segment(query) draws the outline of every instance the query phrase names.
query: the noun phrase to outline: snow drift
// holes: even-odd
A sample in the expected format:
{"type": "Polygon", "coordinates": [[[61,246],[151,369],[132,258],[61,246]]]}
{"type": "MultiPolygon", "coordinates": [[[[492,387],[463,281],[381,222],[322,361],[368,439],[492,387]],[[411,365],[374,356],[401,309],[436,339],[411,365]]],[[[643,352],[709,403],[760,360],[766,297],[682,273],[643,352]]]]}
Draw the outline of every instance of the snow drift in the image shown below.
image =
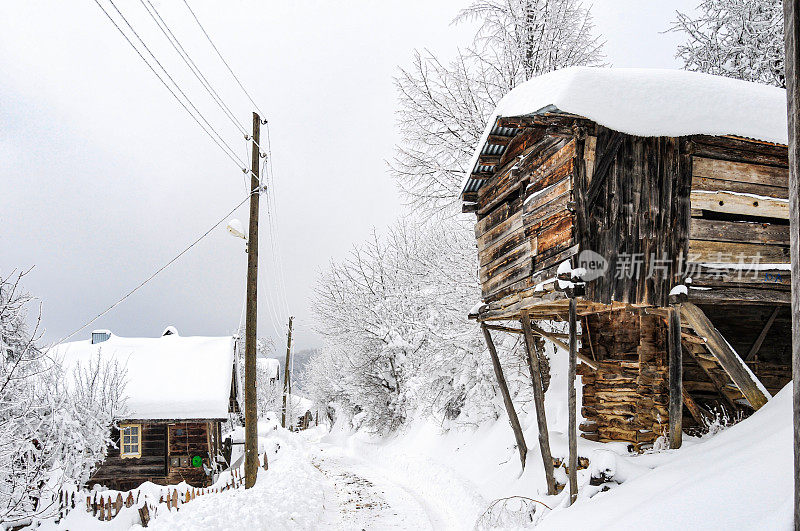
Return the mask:
{"type": "MultiPolygon", "coordinates": [[[[750,418],[698,444],[673,452],[674,458],[606,493],[600,493],[591,499],[581,500],[572,508],[552,513],[542,522],[541,529],[665,529],[790,529],[792,525],[793,466],[792,387],[790,383],[767,404],[750,418]]],[[[649,456],[641,456],[645,462],[649,456]]]]}

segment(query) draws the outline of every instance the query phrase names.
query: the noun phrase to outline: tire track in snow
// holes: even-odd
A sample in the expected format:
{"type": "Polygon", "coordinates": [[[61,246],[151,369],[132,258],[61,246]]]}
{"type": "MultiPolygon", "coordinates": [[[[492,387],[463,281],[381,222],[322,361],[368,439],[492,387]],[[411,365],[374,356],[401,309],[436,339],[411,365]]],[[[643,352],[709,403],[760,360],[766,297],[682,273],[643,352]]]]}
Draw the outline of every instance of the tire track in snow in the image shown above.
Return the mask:
{"type": "Polygon", "coordinates": [[[437,511],[419,494],[395,482],[367,463],[356,458],[344,455],[332,447],[322,447],[312,463],[333,483],[338,510],[333,522],[321,523],[332,529],[440,529],[446,527],[437,511]]]}

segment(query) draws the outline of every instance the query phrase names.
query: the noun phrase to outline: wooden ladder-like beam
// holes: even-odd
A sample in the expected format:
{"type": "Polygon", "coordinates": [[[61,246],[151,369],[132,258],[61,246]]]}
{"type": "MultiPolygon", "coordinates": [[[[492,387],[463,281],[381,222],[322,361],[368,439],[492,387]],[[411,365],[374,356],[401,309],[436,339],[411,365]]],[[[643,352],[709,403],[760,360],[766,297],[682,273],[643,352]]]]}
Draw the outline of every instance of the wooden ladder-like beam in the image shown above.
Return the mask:
{"type": "Polygon", "coordinates": [[[686,302],[681,305],[681,318],[706,340],[706,347],[729,376],[755,410],[760,409],[771,397],[759,380],[749,369],[745,363],[725,339],[701,309],[694,304],[686,302]]]}
{"type": "Polygon", "coordinates": [[[780,310],[780,306],[776,306],[762,329],[759,335],[753,344],[750,350],[746,356],[744,361],[750,361],[757,354],[761,347],[780,310]]]}

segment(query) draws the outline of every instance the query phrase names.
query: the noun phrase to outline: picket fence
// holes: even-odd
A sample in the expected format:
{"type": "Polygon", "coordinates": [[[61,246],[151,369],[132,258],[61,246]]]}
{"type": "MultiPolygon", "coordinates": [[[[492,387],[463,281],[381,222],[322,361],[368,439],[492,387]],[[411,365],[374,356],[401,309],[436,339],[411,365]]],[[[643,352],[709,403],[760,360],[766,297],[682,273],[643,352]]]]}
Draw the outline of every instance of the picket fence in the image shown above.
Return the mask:
{"type": "MultiPolygon", "coordinates": [[[[138,488],[124,492],[112,491],[90,491],[86,490],[76,491],[61,491],[59,498],[59,520],[78,507],[78,500],[85,496],[86,502],[86,510],[100,521],[110,521],[120,513],[122,509],[136,506],[139,514],[141,525],[146,527],[159,508],[165,506],[170,511],[177,511],[185,504],[201,496],[218,493],[243,487],[244,481],[241,471],[237,468],[232,470],[228,481],[222,485],[203,488],[188,487],[180,489],[174,485],[161,487],[158,502],[148,493],[138,488]]],[[[267,455],[265,454],[261,468],[268,469],[267,455]]]]}

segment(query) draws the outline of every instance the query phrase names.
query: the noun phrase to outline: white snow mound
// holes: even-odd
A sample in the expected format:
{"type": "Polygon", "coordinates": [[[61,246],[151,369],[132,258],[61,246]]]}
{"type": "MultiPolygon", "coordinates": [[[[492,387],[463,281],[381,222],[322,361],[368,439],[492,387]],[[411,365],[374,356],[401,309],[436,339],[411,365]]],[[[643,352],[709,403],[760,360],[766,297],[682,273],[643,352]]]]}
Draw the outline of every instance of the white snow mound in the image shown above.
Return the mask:
{"type": "Polygon", "coordinates": [[[104,363],[114,363],[125,372],[126,419],[227,419],[231,386],[234,350],[233,337],[181,337],[175,334],[154,338],[128,338],[111,335],[108,340],[95,344],[88,340],[61,344],[52,349],[51,354],[63,361],[67,377],[71,377],[78,366],[84,369],[99,359],[104,363]]]}

